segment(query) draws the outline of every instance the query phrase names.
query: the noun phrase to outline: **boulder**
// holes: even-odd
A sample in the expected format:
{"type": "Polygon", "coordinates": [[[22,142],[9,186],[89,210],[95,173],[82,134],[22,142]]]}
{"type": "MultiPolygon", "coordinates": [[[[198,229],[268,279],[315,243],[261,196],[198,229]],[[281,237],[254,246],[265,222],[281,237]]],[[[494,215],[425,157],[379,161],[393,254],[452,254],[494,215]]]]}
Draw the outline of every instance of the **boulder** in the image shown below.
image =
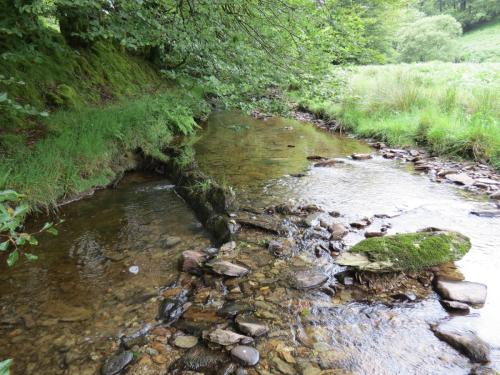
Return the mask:
{"type": "Polygon", "coordinates": [[[489,361],[490,349],[489,345],[477,336],[474,332],[458,327],[453,324],[453,320],[448,322],[442,323],[435,327],[433,327],[433,331],[437,337],[465,355],[473,362],[482,363],[486,363],[489,361]]]}
{"type": "Polygon", "coordinates": [[[472,304],[485,304],[487,293],[487,286],[483,284],[479,283],[464,281],[459,281],[443,280],[439,279],[436,284],[436,290],[444,299],[449,300],[472,304]]]}
{"type": "Polygon", "coordinates": [[[328,227],[328,229],[331,234],[331,239],[334,240],[339,240],[346,236],[348,232],[348,230],[344,225],[337,223],[335,223],[328,227]]]}
{"type": "Polygon", "coordinates": [[[231,350],[232,357],[242,364],[246,366],[255,366],[259,362],[260,356],[259,352],[255,348],[248,346],[238,345],[231,350]]]}
{"type": "Polygon", "coordinates": [[[217,260],[208,264],[211,270],[220,275],[232,277],[240,277],[248,274],[249,270],[242,266],[223,260],[217,260]]]}
{"type": "Polygon", "coordinates": [[[354,246],[347,252],[339,256],[336,261],[338,265],[349,266],[362,271],[380,272],[418,271],[447,262],[458,260],[467,253],[471,246],[470,241],[467,237],[456,232],[442,231],[429,231],[423,232],[411,233],[365,239],[354,246]]]}

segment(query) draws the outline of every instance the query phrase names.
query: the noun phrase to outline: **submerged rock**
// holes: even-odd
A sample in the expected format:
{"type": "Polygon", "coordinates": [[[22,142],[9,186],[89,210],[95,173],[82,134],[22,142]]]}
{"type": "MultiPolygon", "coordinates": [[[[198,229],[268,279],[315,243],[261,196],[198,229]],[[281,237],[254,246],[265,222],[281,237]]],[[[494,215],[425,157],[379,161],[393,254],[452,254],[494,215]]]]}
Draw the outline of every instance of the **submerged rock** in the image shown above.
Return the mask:
{"type": "Polygon", "coordinates": [[[167,298],[161,302],[159,309],[158,319],[163,321],[167,324],[171,324],[177,321],[185,311],[185,304],[187,301],[188,290],[182,290],[179,295],[167,298]]]}
{"type": "Polygon", "coordinates": [[[323,284],[328,280],[328,276],[321,272],[316,270],[306,270],[304,271],[299,271],[292,274],[291,281],[293,287],[297,289],[308,289],[317,287],[323,284]]]}
{"type": "Polygon", "coordinates": [[[223,260],[217,260],[212,262],[208,265],[215,273],[226,276],[235,277],[240,277],[246,275],[249,271],[248,269],[242,266],[223,260]]]}
{"type": "Polygon", "coordinates": [[[236,323],[240,331],[244,333],[253,337],[257,337],[266,334],[269,330],[268,326],[263,322],[255,318],[249,317],[238,316],[236,319],[236,323]]]}
{"type": "Polygon", "coordinates": [[[233,358],[237,359],[240,363],[246,366],[255,366],[259,362],[260,356],[259,352],[253,347],[247,346],[238,345],[231,350],[231,354],[233,358]]]}
{"type": "Polygon", "coordinates": [[[198,338],[194,336],[177,336],[174,341],[174,345],[180,348],[189,349],[197,345],[198,341],[198,338]]]}
{"type": "Polygon", "coordinates": [[[249,343],[253,342],[253,339],[247,336],[245,336],[229,330],[220,329],[216,329],[204,335],[204,338],[214,343],[225,346],[240,343],[249,343]]]}
{"type": "Polygon", "coordinates": [[[423,232],[411,233],[365,239],[354,246],[347,252],[339,256],[336,261],[338,265],[349,266],[363,271],[380,272],[417,271],[447,262],[458,260],[469,251],[471,246],[470,241],[467,237],[457,232],[440,231],[423,232]]]}
{"type": "Polygon", "coordinates": [[[464,281],[438,280],[436,284],[436,290],[444,299],[462,302],[472,304],[485,304],[487,293],[487,286],[483,284],[479,283],[464,281]]]}
{"type": "Polygon", "coordinates": [[[167,374],[177,374],[182,373],[185,371],[196,371],[197,373],[210,374],[216,374],[218,369],[224,366],[230,359],[226,354],[220,351],[212,350],[202,345],[198,345],[186,351],[185,355],[175,362],[168,370],[167,374]]]}
{"type": "Polygon", "coordinates": [[[433,331],[437,337],[462,353],[468,357],[472,362],[485,363],[489,361],[490,348],[488,344],[478,337],[474,332],[457,327],[451,322],[442,323],[435,327],[433,327],[433,331]]]}
{"type": "Polygon", "coordinates": [[[116,354],[106,360],[101,369],[101,375],[113,375],[118,374],[127,366],[131,363],[133,359],[133,355],[131,351],[124,351],[124,352],[116,354]]]}

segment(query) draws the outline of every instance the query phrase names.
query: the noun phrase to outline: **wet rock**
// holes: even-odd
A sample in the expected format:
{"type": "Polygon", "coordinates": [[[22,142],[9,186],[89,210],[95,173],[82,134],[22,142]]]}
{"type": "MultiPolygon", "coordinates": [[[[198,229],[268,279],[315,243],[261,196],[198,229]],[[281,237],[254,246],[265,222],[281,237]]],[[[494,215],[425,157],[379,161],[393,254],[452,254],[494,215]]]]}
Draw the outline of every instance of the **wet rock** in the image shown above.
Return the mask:
{"type": "Polygon", "coordinates": [[[489,195],[489,198],[493,200],[500,200],[500,190],[497,191],[489,195]]]}
{"type": "Polygon", "coordinates": [[[354,284],[354,275],[352,271],[346,270],[348,271],[343,271],[338,273],[334,275],[337,280],[342,284],[346,286],[350,286],[354,284]]]}
{"type": "Polygon", "coordinates": [[[343,162],[339,160],[335,159],[327,159],[329,160],[320,161],[314,164],[314,167],[331,167],[343,162]]]}
{"type": "Polygon", "coordinates": [[[437,337],[465,355],[473,362],[482,363],[486,363],[489,361],[490,349],[489,345],[478,337],[474,332],[455,326],[452,321],[448,322],[442,323],[435,327],[433,327],[433,331],[437,337]]]}
{"type": "Polygon", "coordinates": [[[296,375],[297,373],[294,367],[286,362],[277,357],[275,357],[271,360],[279,372],[286,375],[296,375]]]}
{"type": "Polygon", "coordinates": [[[328,229],[331,234],[331,239],[334,240],[340,240],[347,235],[348,231],[348,230],[344,225],[337,223],[335,223],[328,227],[328,229]]]}
{"type": "Polygon", "coordinates": [[[471,211],[471,214],[481,217],[486,217],[491,218],[496,217],[500,217],[500,210],[474,210],[476,211],[471,211]]]}
{"type": "Polygon", "coordinates": [[[459,173],[455,174],[448,174],[446,175],[446,179],[457,184],[462,185],[471,185],[474,183],[474,179],[470,178],[468,174],[464,173],[459,173]]]}
{"type": "Polygon", "coordinates": [[[446,310],[454,312],[469,313],[470,309],[470,307],[466,304],[461,302],[455,301],[446,300],[442,300],[440,301],[442,305],[446,310]]]}
{"type": "Polygon", "coordinates": [[[181,358],[171,365],[168,371],[168,374],[179,374],[184,372],[182,371],[196,371],[197,373],[208,374],[216,374],[217,370],[229,362],[229,357],[224,352],[213,350],[201,345],[197,345],[186,352],[181,358]]]}
{"type": "Polygon", "coordinates": [[[208,264],[209,268],[217,274],[232,277],[238,277],[245,276],[249,271],[248,269],[242,266],[223,260],[217,260],[208,264]]]}
{"type": "Polygon", "coordinates": [[[364,233],[365,238],[384,237],[382,236],[386,235],[386,232],[382,231],[368,231],[364,233]]]}
{"type": "Polygon", "coordinates": [[[217,315],[227,317],[234,317],[239,314],[251,312],[255,311],[255,307],[252,305],[248,303],[238,302],[233,302],[227,301],[221,309],[217,311],[217,315]]]}
{"type": "Polygon", "coordinates": [[[182,271],[190,273],[196,275],[200,275],[202,272],[202,268],[203,264],[208,258],[206,253],[199,251],[195,251],[189,250],[183,252],[181,256],[181,267],[182,271]]]}
{"type": "Polygon", "coordinates": [[[159,310],[158,319],[161,320],[167,324],[171,324],[177,321],[184,312],[185,310],[185,303],[187,302],[188,290],[183,290],[179,295],[172,297],[167,298],[162,301],[160,305],[159,310]]]}
{"type": "Polygon", "coordinates": [[[251,227],[269,232],[275,234],[280,234],[282,230],[281,221],[280,219],[270,215],[261,215],[253,214],[248,212],[240,211],[236,220],[239,224],[244,226],[251,227]]]}
{"type": "Polygon", "coordinates": [[[152,327],[150,326],[152,325],[148,324],[146,326],[134,333],[130,335],[125,336],[121,338],[121,342],[123,346],[127,349],[132,349],[132,347],[145,345],[148,341],[148,337],[147,336],[152,327]]]}
{"type": "Polygon", "coordinates": [[[124,352],[114,355],[106,360],[101,369],[101,375],[113,375],[118,374],[126,367],[131,363],[133,359],[133,355],[131,351],[124,351],[124,352]]]}
{"type": "Polygon", "coordinates": [[[365,239],[351,248],[349,252],[340,255],[336,260],[338,265],[349,266],[362,271],[381,272],[415,271],[425,269],[440,264],[458,260],[469,251],[471,246],[470,241],[467,237],[456,232],[444,231],[436,231],[432,232],[420,232],[365,239]]]}
{"type": "Polygon", "coordinates": [[[255,348],[248,346],[238,345],[231,350],[232,357],[242,364],[246,366],[255,366],[259,362],[260,356],[259,352],[255,348]]]}
{"type": "Polygon", "coordinates": [[[492,368],[491,367],[483,366],[478,366],[471,369],[470,375],[498,375],[498,372],[492,368]]]}
{"type": "Polygon", "coordinates": [[[305,226],[310,227],[318,225],[322,214],[321,212],[316,212],[309,214],[307,217],[302,220],[302,222],[305,226]]]}
{"type": "Polygon", "coordinates": [[[45,312],[48,315],[55,318],[61,322],[73,322],[84,321],[90,319],[93,315],[91,310],[82,307],[78,307],[66,304],[62,302],[57,301],[46,305],[45,312]]]}
{"type": "Polygon", "coordinates": [[[415,293],[411,292],[401,292],[403,293],[399,293],[392,295],[392,298],[401,301],[413,302],[417,300],[417,297],[415,293]]]}
{"type": "Polygon", "coordinates": [[[439,279],[436,284],[436,290],[444,299],[462,302],[472,304],[484,304],[487,296],[487,286],[483,284],[479,283],[464,281],[451,281],[439,279]]]}
{"type": "Polygon", "coordinates": [[[351,155],[351,156],[353,160],[365,160],[372,159],[372,155],[371,154],[361,153],[355,153],[351,155]]]}
{"type": "Polygon", "coordinates": [[[224,244],[220,247],[220,251],[223,253],[227,253],[226,254],[231,252],[235,249],[237,245],[235,241],[231,241],[224,244]]]}
{"type": "Polygon", "coordinates": [[[273,255],[279,258],[286,258],[291,256],[293,252],[293,249],[295,245],[295,241],[291,238],[288,238],[282,241],[271,240],[268,245],[268,248],[272,255],[273,255]]]}
{"type": "Polygon", "coordinates": [[[236,323],[239,330],[244,333],[250,336],[254,337],[258,337],[266,334],[269,330],[268,326],[263,322],[257,319],[250,317],[238,316],[236,319],[236,323]]]}
{"type": "Polygon", "coordinates": [[[180,348],[189,349],[197,345],[198,341],[198,338],[194,336],[177,336],[174,341],[174,345],[180,348]]]}
{"type": "Polygon", "coordinates": [[[350,223],[350,226],[354,228],[361,229],[366,227],[370,225],[371,224],[371,220],[367,218],[363,218],[363,219],[350,223]]]}
{"type": "Polygon", "coordinates": [[[327,158],[322,156],[316,155],[309,155],[311,156],[307,156],[307,160],[326,160],[327,158]]]}
{"type": "Polygon", "coordinates": [[[303,271],[299,271],[292,274],[292,278],[291,282],[293,287],[297,289],[308,289],[317,287],[323,284],[328,280],[328,276],[321,272],[316,270],[307,270],[303,271]]]}
{"type": "Polygon", "coordinates": [[[167,236],[166,238],[161,241],[161,246],[165,248],[171,248],[175,246],[181,242],[181,238],[179,237],[171,236],[167,236]]]}
{"type": "Polygon", "coordinates": [[[239,343],[243,343],[245,344],[253,342],[253,340],[251,337],[245,336],[229,330],[220,329],[216,329],[206,334],[205,333],[204,338],[211,342],[224,346],[231,345],[239,343]]]}

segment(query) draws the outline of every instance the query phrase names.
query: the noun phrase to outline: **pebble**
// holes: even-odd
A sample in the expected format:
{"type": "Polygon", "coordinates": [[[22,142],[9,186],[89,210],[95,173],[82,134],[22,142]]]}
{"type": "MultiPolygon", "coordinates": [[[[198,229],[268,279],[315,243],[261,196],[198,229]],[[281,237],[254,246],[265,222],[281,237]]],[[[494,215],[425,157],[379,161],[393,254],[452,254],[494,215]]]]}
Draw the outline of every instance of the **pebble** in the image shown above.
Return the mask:
{"type": "Polygon", "coordinates": [[[255,348],[248,346],[238,345],[231,350],[231,355],[236,359],[242,364],[248,366],[255,366],[259,362],[260,356],[259,352],[255,348]]]}
{"type": "Polygon", "coordinates": [[[129,267],[128,271],[133,274],[138,274],[139,272],[139,267],[134,265],[134,266],[129,267]]]}
{"type": "Polygon", "coordinates": [[[177,336],[174,341],[174,345],[180,348],[187,349],[194,347],[198,342],[198,338],[194,336],[177,336]]]}

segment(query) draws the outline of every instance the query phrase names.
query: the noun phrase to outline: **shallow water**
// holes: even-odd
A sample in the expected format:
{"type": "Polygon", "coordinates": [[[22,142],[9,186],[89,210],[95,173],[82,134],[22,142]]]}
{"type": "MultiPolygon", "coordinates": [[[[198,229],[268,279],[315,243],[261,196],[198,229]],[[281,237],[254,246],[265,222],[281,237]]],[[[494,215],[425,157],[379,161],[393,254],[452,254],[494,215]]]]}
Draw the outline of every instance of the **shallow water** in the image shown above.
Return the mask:
{"type": "Polygon", "coordinates": [[[184,202],[175,194],[169,181],[141,174],[130,174],[117,189],[97,192],[95,196],[63,207],[59,215],[66,220],[60,227],[60,234],[55,237],[48,235],[39,236],[38,261],[31,263],[23,262],[10,269],[0,264],[0,358],[14,358],[14,374],[51,374],[61,372],[91,374],[97,373],[104,354],[110,350],[111,340],[121,331],[141,327],[144,323],[153,321],[158,307],[156,289],[177,278],[176,258],[181,251],[198,246],[207,246],[209,241],[200,224],[184,202]],[[170,248],[164,243],[173,235],[182,242],[170,248]],[[140,267],[137,275],[128,271],[131,265],[140,267]]]}
{"type": "MultiPolygon", "coordinates": [[[[285,202],[315,203],[328,211],[338,211],[342,216],[337,220],[347,224],[355,219],[381,214],[387,214],[394,217],[378,221],[374,226],[386,223],[393,225],[388,233],[409,232],[432,226],[462,232],[471,238],[473,249],[457,264],[467,280],[485,283],[488,287],[488,301],[482,309],[473,309],[468,316],[458,318],[461,324],[475,331],[494,348],[492,358],[494,367],[500,371],[500,284],[498,247],[500,243],[500,218],[481,218],[468,213],[472,210],[490,205],[481,197],[468,195],[452,185],[431,182],[428,178],[412,171],[410,166],[378,157],[365,161],[354,161],[345,157],[354,152],[367,152],[367,147],[360,142],[328,134],[296,121],[275,118],[263,121],[231,113],[219,113],[210,118],[203,137],[195,146],[197,158],[202,168],[236,188],[243,202],[255,207],[262,207],[285,202]],[[333,167],[313,168],[311,163],[305,159],[310,155],[344,158],[344,163],[333,167]],[[305,171],[306,176],[298,178],[289,175],[305,171]]],[[[466,359],[434,337],[428,326],[450,316],[441,307],[434,294],[428,300],[400,308],[389,308],[384,306],[342,305],[329,306],[326,310],[317,309],[321,322],[315,326],[323,331],[321,340],[349,357],[340,367],[358,374],[371,373],[390,374],[407,373],[468,373],[470,365],[466,359]],[[363,327],[363,332],[353,335],[349,329],[338,329],[354,323],[355,330],[363,327]],[[365,317],[365,310],[373,310],[369,313],[377,318],[365,317]]],[[[350,233],[345,241],[351,245],[363,239],[355,233],[350,233]]],[[[333,260],[327,259],[320,267],[327,273],[332,273],[333,260]]],[[[317,300],[309,298],[309,293],[302,293],[314,310],[317,300]]],[[[288,313],[280,319],[294,319],[288,313]]],[[[308,262],[319,264],[311,255],[308,262]]],[[[302,298],[296,292],[294,298],[302,298]]]]}

